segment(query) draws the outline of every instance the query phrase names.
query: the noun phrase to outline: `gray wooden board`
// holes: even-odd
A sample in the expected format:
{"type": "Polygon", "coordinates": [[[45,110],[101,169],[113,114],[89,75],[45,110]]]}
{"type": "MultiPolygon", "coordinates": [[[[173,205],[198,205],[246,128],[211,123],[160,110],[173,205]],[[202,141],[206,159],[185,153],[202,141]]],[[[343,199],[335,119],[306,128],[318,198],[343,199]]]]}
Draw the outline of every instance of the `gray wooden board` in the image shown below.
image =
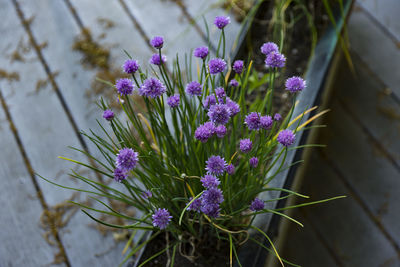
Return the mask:
{"type": "MultiPolygon", "coordinates": [[[[400,173],[389,161],[386,157],[381,154],[374,145],[370,142],[369,138],[342,108],[335,102],[332,106],[333,111],[327,122],[329,128],[324,130],[324,135],[321,141],[329,146],[326,152],[329,159],[335,162],[334,164],[339,168],[353,188],[376,217],[384,226],[398,244],[400,244],[400,226],[398,222],[400,218],[400,197],[399,193],[400,187],[400,173]]],[[[390,124],[385,126],[390,127],[390,124]]]]}
{"type": "Polygon", "coordinates": [[[400,71],[398,67],[400,64],[400,49],[381,29],[368,18],[366,14],[360,10],[355,9],[350,18],[348,24],[348,32],[352,50],[356,52],[362,59],[399,98],[400,95],[400,71]]]}
{"type": "Polygon", "coordinates": [[[320,204],[303,208],[305,216],[314,226],[325,242],[336,255],[344,266],[398,266],[400,263],[397,257],[397,253],[389,242],[382,233],[370,219],[343,184],[339,178],[334,174],[330,166],[320,158],[318,153],[314,153],[311,158],[312,163],[307,171],[304,181],[302,192],[309,195],[311,201],[342,195],[346,195],[348,198],[335,200],[328,203],[320,204]]]}
{"type": "Polygon", "coordinates": [[[338,97],[344,104],[347,109],[354,115],[368,131],[391,156],[400,167],[400,103],[395,101],[391,93],[387,91],[386,87],[375,78],[367,68],[369,67],[361,62],[357,57],[353,57],[356,72],[355,76],[349,74],[350,71],[346,65],[341,68],[338,74],[336,86],[337,91],[334,97],[338,97]]]}
{"type": "Polygon", "coordinates": [[[132,57],[139,61],[141,66],[148,67],[148,61],[152,54],[149,44],[147,44],[123,8],[119,1],[99,0],[94,4],[94,2],[90,0],[70,0],[77,14],[86,28],[90,29],[93,36],[97,39],[99,43],[105,47],[109,47],[112,59],[111,61],[115,68],[121,68],[127,57],[123,51],[124,50],[130,53],[132,57]],[[101,19],[112,24],[108,27],[101,24],[101,19]],[[97,38],[102,35],[105,34],[104,38],[97,38]]]}
{"type": "MultiPolygon", "coordinates": [[[[0,208],[0,228],[1,226],[0,237],[1,242],[0,251],[0,266],[44,266],[49,264],[54,260],[54,256],[58,251],[57,247],[52,246],[46,242],[43,235],[45,231],[39,227],[39,220],[43,209],[39,200],[34,186],[29,173],[26,168],[18,146],[12,132],[9,127],[8,122],[3,109],[0,107],[0,145],[1,149],[0,158],[0,179],[1,183],[0,192],[0,201],[2,204],[0,208]]],[[[4,25],[11,26],[8,21],[0,26],[0,32],[4,33],[4,25]]],[[[5,5],[0,2],[0,15],[4,15],[1,11],[5,5]]]]}
{"type": "MultiPolygon", "coordinates": [[[[296,224],[292,223],[289,226],[286,240],[282,247],[277,248],[280,256],[284,259],[301,266],[310,267],[319,267],[323,266],[326,267],[337,266],[334,260],[317,237],[316,233],[313,230],[309,222],[297,211],[292,217],[304,224],[304,227],[301,227],[296,224]]],[[[279,265],[276,259],[275,267],[279,265]]]]}
{"type": "MultiPolygon", "coordinates": [[[[10,65],[8,56],[21,38],[27,41],[27,36],[21,25],[11,1],[7,1],[1,11],[8,15],[1,16],[13,26],[13,31],[1,31],[4,39],[2,53],[0,59],[1,65],[8,65],[10,70],[14,70],[20,73],[20,81],[11,83],[2,82],[2,89],[12,117],[20,135],[22,143],[32,164],[34,171],[59,183],[69,186],[81,186],[67,177],[65,171],[71,168],[71,164],[56,158],[61,155],[83,161],[87,160],[80,155],[66,149],[67,145],[81,147],[73,129],[56,95],[50,86],[46,86],[35,94],[35,82],[40,78],[46,80],[46,76],[40,63],[35,54],[25,55],[30,59],[23,63],[17,62],[10,65]]],[[[103,252],[113,246],[114,242],[111,237],[103,237],[89,224],[93,222],[81,213],[76,213],[65,228],[60,231],[61,239],[66,249],[67,255],[73,266],[85,266],[89,264],[99,266],[110,266],[122,259],[120,248],[97,257],[93,254],[103,252]]],[[[53,8],[59,1],[35,1],[33,9],[25,13],[26,17],[36,16],[31,26],[41,28],[49,39],[51,32],[46,32],[46,26],[60,27],[64,30],[74,26],[70,24],[64,24],[65,28],[58,22],[62,17],[67,18],[68,10],[63,11],[61,7],[53,8]],[[50,16],[42,18],[46,15],[50,16]]],[[[73,192],[57,188],[46,182],[39,179],[39,183],[46,201],[50,205],[54,205],[69,199],[73,192]]],[[[67,61],[71,59],[62,49],[58,52],[64,55],[59,61],[67,61]]],[[[58,29],[56,37],[61,39],[65,36],[58,29]]],[[[27,11],[27,7],[22,6],[23,12],[27,11]]],[[[71,63],[70,67],[76,65],[76,61],[71,63]]],[[[48,41],[47,37],[38,42],[48,41]]]]}
{"type": "Polygon", "coordinates": [[[400,42],[400,21],[398,15],[400,8],[400,1],[396,0],[357,0],[358,4],[364,8],[380,23],[392,34],[396,37],[398,42],[400,42]]]}

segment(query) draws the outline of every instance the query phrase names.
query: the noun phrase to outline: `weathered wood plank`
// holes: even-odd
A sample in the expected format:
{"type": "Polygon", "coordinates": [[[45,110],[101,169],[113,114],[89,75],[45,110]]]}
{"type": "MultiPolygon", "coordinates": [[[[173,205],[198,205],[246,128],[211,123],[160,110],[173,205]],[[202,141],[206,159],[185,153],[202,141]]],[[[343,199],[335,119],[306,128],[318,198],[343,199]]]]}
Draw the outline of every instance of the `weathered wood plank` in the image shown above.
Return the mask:
{"type": "Polygon", "coordinates": [[[388,30],[392,34],[397,38],[398,43],[400,40],[400,21],[398,17],[398,13],[400,9],[400,1],[396,0],[358,0],[358,4],[365,8],[368,13],[372,16],[388,30]]]}
{"type": "MultiPolygon", "coordinates": [[[[330,131],[325,131],[324,139],[320,142],[327,144],[329,148],[326,152],[327,156],[341,171],[350,185],[368,207],[378,221],[380,221],[395,241],[400,245],[400,227],[398,223],[400,212],[400,196],[398,193],[400,189],[400,173],[381,152],[381,149],[375,146],[370,139],[342,108],[336,101],[332,106],[333,111],[328,121],[330,131]]],[[[390,127],[390,124],[385,126],[390,127]]]]}
{"type": "MultiPolygon", "coordinates": [[[[44,238],[45,231],[39,227],[40,216],[44,210],[37,196],[37,193],[19,150],[17,143],[10,128],[6,117],[3,108],[0,107],[0,145],[1,149],[0,158],[0,179],[1,183],[0,192],[0,201],[2,204],[0,208],[0,229],[1,227],[0,236],[1,243],[0,250],[0,266],[42,266],[51,264],[58,250],[57,246],[51,246],[44,238]]],[[[10,27],[11,25],[3,22],[0,31],[3,35],[5,24],[10,27]]],[[[5,5],[0,2],[0,15],[4,15],[1,11],[5,5]]]]}
{"type": "Polygon", "coordinates": [[[397,257],[397,253],[389,242],[382,233],[370,219],[343,184],[328,165],[315,154],[311,157],[313,163],[310,167],[307,173],[302,192],[311,196],[311,200],[323,199],[339,195],[346,195],[348,198],[333,201],[328,203],[302,208],[308,221],[312,222],[319,233],[325,242],[338,257],[341,263],[345,266],[398,266],[400,263],[397,257]]]}
{"type": "Polygon", "coordinates": [[[82,22],[84,27],[90,30],[93,36],[102,46],[110,49],[111,58],[110,63],[113,65],[110,67],[120,69],[123,63],[128,58],[122,50],[127,50],[132,56],[139,61],[142,66],[148,66],[148,61],[152,54],[151,49],[138,30],[132,22],[120,3],[118,1],[100,0],[95,2],[88,0],[70,0],[71,3],[82,22]]]}
{"type": "MultiPolygon", "coordinates": [[[[277,248],[280,255],[283,258],[301,266],[310,267],[321,267],[319,266],[330,267],[337,266],[333,258],[326,249],[313,230],[309,222],[304,217],[300,215],[300,212],[296,211],[292,217],[304,224],[304,228],[294,224],[289,224],[285,242],[282,247],[277,248]]],[[[280,264],[275,258],[273,266],[279,266],[280,264]]]]}
{"type": "Polygon", "coordinates": [[[393,97],[393,93],[384,86],[371,72],[366,65],[361,62],[357,57],[352,57],[355,64],[356,76],[348,76],[349,70],[347,66],[343,66],[338,74],[337,91],[336,95],[343,103],[345,107],[379,143],[390,155],[395,162],[400,166],[400,104],[393,97]]]}
{"type": "Polygon", "coordinates": [[[400,95],[400,77],[398,67],[400,64],[400,51],[397,45],[379,28],[360,10],[355,9],[350,18],[348,25],[348,32],[352,50],[356,52],[378,77],[399,97],[400,95]],[[383,54],[382,51],[386,51],[383,54]]]}
{"type": "MultiPolygon", "coordinates": [[[[30,58],[24,62],[16,62],[10,66],[20,72],[20,80],[11,84],[4,83],[4,96],[21,137],[21,141],[32,164],[34,171],[63,185],[78,187],[82,186],[67,178],[65,171],[69,169],[72,165],[56,158],[60,155],[86,161],[81,155],[66,149],[67,144],[77,147],[81,146],[74,130],[54,90],[55,88],[48,83],[41,87],[40,91],[35,93],[35,87],[38,77],[47,80],[45,73],[32,48],[30,55],[22,55],[30,58]]],[[[81,213],[76,213],[65,227],[60,230],[60,235],[72,266],[84,266],[88,265],[105,266],[111,266],[122,259],[119,249],[113,250],[108,254],[96,255],[108,250],[114,243],[111,237],[102,237],[95,228],[89,225],[93,222],[81,213]]],[[[51,37],[57,38],[62,42],[68,40],[67,29],[76,29],[73,20],[68,17],[69,13],[60,1],[28,1],[24,2],[20,1],[21,7],[27,18],[35,15],[35,19],[29,26],[40,29],[43,34],[39,38],[34,34],[38,44],[48,41],[48,46],[43,52],[51,46],[55,54],[60,54],[57,58],[59,62],[68,62],[70,66],[62,65],[66,68],[50,68],[50,72],[72,68],[79,60],[78,54],[74,57],[67,53],[68,49],[58,43],[52,43],[51,37]],[[31,6],[23,6],[29,2],[31,6]]],[[[15,29],[3,35],[4,41],[4,49],[11,50],[21,37],[27,42],[27,35],[22,28],[11,1],[7,1],[7,5],[2,10],[7,15],[2,17],[10,21],[10,25],[18,25],[15,29]]],[[[60,189],[40,179],[39,184],[46,202],[52,206],[71,198],[73,192],[60,189]]],[[[1,65],[9,65],[8,53],[2,53],[0,59],[1,65]]],[[[68,79],[73,80],[72,74],[68,73],[68,79]]],[[[66,90],[71,89],[67,85],[66,90]]]]}

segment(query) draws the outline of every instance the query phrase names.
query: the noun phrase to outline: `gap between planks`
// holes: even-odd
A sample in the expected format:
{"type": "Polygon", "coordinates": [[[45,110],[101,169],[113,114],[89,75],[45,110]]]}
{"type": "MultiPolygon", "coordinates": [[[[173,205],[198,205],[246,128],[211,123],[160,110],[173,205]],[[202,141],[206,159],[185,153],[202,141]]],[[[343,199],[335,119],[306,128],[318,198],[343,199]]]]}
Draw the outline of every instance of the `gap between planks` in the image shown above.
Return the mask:
{"type": "Polygon", "coordinates": [[[61,92],[59,87],[55,81],[54,76],[51,72],[49,66],[45,60],[42,53],[40,48],[38,45],[36,40],[31,31],[29,23],[24,16],[24,15],[17,0],[11,0],[14,5],[21,23],[29,37],[29,41],[34,48],[36,53],[43,67],[54,90],[55,91],[68,118],[80,143],[86,152],[88,150],[86,143],[83,139],[81,135],[79,134],[79,130],[75,121],[71,114],[70,110],[61,92]]]}
{"type": "MultiPolygon", "coordinates": [[[[0,89],[0,99],[1,105],[4,111],[11,130],[13,134],[19,150],[32,182],[36,191],[37,196],[39,200],[44,211],[43,215],[48,217],[47,218],[50,223],[51,221],[51,225],[55,225],[53,217],[49,216],[50,212],[49,208],[46,202],[43,197],[41,190],[35,177],[35,174],[33,170],[32,165],[23,146],[17,129],[14,124],[10,113],[7,105],[0,89]]],[[[51,227],[51,232],[57,243],[58,248],[60,249],[60,253],[62,256],[65,264],[70,267],[71,265],[66,255],[64,246],[61,241],[58,231],[55,227],[51,227]]]]}
{"type": "Polygon", "coordinates": [[[323,157],[327,164],[336,175],[341,181],[343,185],[344,185],[351,195],[361,207],[371,220],[381,232],[400,256],[400,250],[399,246],[394,239],[389,233],[384,225],[380,221],[373,213],[366,203],[362,200],[361,196],[357,193],[353,186],[348,182],[348,178],[346,176],[333,161],[329,156],[324,153],[319,154],[323,157]]]}

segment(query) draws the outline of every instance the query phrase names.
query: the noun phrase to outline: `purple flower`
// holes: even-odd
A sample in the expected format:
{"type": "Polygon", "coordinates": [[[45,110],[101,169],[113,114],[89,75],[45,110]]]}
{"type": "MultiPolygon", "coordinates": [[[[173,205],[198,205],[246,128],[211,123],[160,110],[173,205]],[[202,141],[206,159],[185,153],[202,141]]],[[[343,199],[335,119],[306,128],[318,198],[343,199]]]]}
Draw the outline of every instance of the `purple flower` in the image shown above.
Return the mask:
{"type": "Polygon", "coordinates": [[[226,168],[226,171],[229,175],[233,175],[235,171],[235,168],[233,164],[229,164],[226,168]]]}
{"type": "Polygon", "coordinates": [[[180,103],[180,98],[179,94],[175,94],[175,95],[168,97],[167,102],[168,105],[172,108],[178,107],[180,103]]]}
{"type": "Polygon", "coordinates": [[[161,96],[166,90],[165,86],[159,80],[155,78],[148,78],[150,79],[146,79],[142,85],[139,90],[139,94],[148,97],[155,98],[161,96]]]}
{"type": "Polygon", "coordinates": [[[215,127],[213,123],[211,122],[207,122],[199,126],[195,131],[195,138],[203,143],[207,142],[209,138],[213,137],[212,136],[215,132],[215,127]]]}
{"type": "Polygon", "coordinates": [[[215,89],[215,93],[220,101],[220,99],[222,99],[226,97],[226,95],[225,91],[223,87],[218,87],[215,89]]]}
{"type": "Polygon", "coordinates": [[[107,121],[111,121],[114,117],[114,112],[112,110],[108,109],[107,109],[105,110],[104,110],[103,114],[103,118],[107,120],[107,121]]]}
{"type": "Polygon", "coordinates": [[[141,196],[143,197],[141,198],[148,199],[152,197],[152,192],[148,190],[147,190],[143,192],[142,192],[141,196]]]}
{"type": "Polygon", "coordinates": [[[217,74],[221,72],[225,71],[226,67],[226,63],[223,59],[217,58],[213,58],[215,59],[211,59],[208,64],[209,68],[211,74],[217,74]]]}
{"type": "Polygon", "coordinates": [[[114,180],[118,182],[122,182],[124,180],[128,177],[127,170],[122,169],[117,167],[114,171],[114,180]]]}
{"type": "Polygon", "coordinates": [[[202,92],[202,88],[201,84],[195,81],[191,81],[193,82],[188,83],[186,87],[186,93],[187,93],[191,96],[201,96],[202,92]]]}
{"type": "Polygon", "coordinates": [[[205,171],[206,169],[207,173],[212,174],[218,176],[218,175],[222,175],[225,170],[227,164],[223,157],[217,156],[211,156],[206,162],[206,166],[205,171]]]}
{"type": "Polygon", "coordinates": [[[246,116],[245,119],[245,123],[247,126],[249,130],[259,130],[260,126],[260,117],[261,117],[260,113],[254,112],[252,112],[246,116]]]}
{"type": "Polygon", "coordinates": [[[225,104],[215,104],[210,107],[208,112],[207,114],[212,122],[216,124],[220,124],[224,125],[225,124],[229,121],[230,115],[230,111],[229,107],[225,104]]]}
{"type": "Polygon", "coordinates": [[[157,52],[157,54],[153,54],[149,61],[151,64],[158,65],[164,64],[167,60],[166,56],[164,55],[161,56],[161,60],[160,61],[160,56],[157,52]]]}
{"type": "Polygon", "coordinates": [[[290,91],[291,93],[295,93],[303,90],[306,86],[306,81],[304,80],[300,77],[295,76],[287,79],[285,84],[286,90],[290,91]]]}
{"type": "Polygon", "coordinates": [[[207,188],[205,189],[216,188],[220,184],[220,180],[216,177],[212,175],[204,175],[206,176],[202,177],[200,181],[202,182],[203,187],[207,188]]]}
{"type": "Polygon", "coordinates": [[[233,63],[233,67],[232,67],[234,71],[238,74],[241,74],[243,70],[244,66],[244,64],[243,60],[237,60],[233,63]]]}
{"type": "Polygon", "coordinates": [[[278,52],[272,52],[266,57],[265,62],[265,63],[267,65],[265,66],[275,68],[273,67],[282,68],[286,65],[285,64],[286,59],[284,55],[278,52]]]}
{"type": "Polygon", "coordinates": [[[282,118],[280,114],[279,113],[275,113],[274,117],[272,118],[276,121],[280,121],[282,118]]]}
{"type": "Polygon", "coordinates": [[[214,24],[218,27],[216,28],[222,29],[227,25],[230,23],[230,18],[225,16],[216,16],[215,21],[214,19],[214,24]]]}
{"type": "Polygon", "coordinates": [[[235,116],[236,114],[240,112],[240,108],[239,104],[233,101],[228,97],[226,99],[226,104],[228,107],[230,114],[231,117],[235,116]]]}
{"type": "Polygon", "coordinates": [[[261,47],[261,52],[267,56],[272,52],[277,53],[279,52],[279,48],[278,47],[275,43],[271,42],[266,42],[268,43],[264,43],[261,47]]]}
{"type": "Polygon", "coordinates": [[[128,74],[132,74],[136,72],[139,68],[139,64],[137,60],[129,59],[127,60],[126,60],[123,66],[123,68],[124,72],[128,74]]]}
{"type": "Polygon", "coordinates": [[[229,86],[234,87],[238,87],[239,85],[238,81],[234,79],[232,79],[231,81],[230,79],[229,86]]]}
{"type": "Polygon", "coordinates": [[[252,141],[249,139],[241,139],[239,145],[239,147],[242,152],[246,153],[250,151],[251,151],[252,147],[252,141]]]}
{"type": "Polygon", "coordinates": [[[154,48],[159,49],[163,47],[164,41],[163,37],[159,36],[155,36],[150,42],[150,43],[154,48]]]}
{"type": "Polygon", "coordinates": [[[203,192],[202,197],[202,204],[219,204],[223,202],[224,200],[223,194],[221,189],[215,187],[211,187],[209,188],[203,192]]]}
{"type": "Polygon", "coordinates": [[[221,211],[219,204],[209,203],[202,203],[201,210],[203,213],[212,218],[216,218],[220,216],[220,209],[221,211]]]}
{"type": "Polygon", "coordinates": [[[135,168],[138,162],[138,153],[133,150],[134,149],[128,148],[124,148],[120,150],[119,151],[119,152],[116,159],[116,166],[119,168],[126,170],[131,170],[135,168]]]}
{"type": "Polygon", "coordinates": [[[250,158],[249,162],[250,166],[254,168],[257,167],[258,163],[259,163],[259,159],[257,157],[254,157],[250,158]]]}
{"type": "Polygon", "coordinates": [[[117,90],[121,96],[124,95],[128,95],[132,94],[133,90],[134,90],[134,86],[132,80],[125,78],[121,78],[123,79],[118,79],[115,86],[117,90]]]}
{"type": "Polygon", "coordinates": [[[195,48],[194,53],[193,51],[194,56],[199,58],[204,59],[208,56],[209,52],[208,47],[203,46],[201,47],[195,48]]]}
{"type": "Polygon", "coordinates": [[[265,205],[263,201],[261,199],[257,198],[255,198],[252,202],[250,206],[250,210],[254,211],[258,211],[263,210],[265,205]]]}
{"type": "Polygon", "coordinates": [[[261,128],[268,130],[269,129],[272,127],[273,121],[272,117],[268,115],[264,116],[263,115],[260,119],[260,124],[261,128]]]}
{"type": "MultiPolygon", "coordinates": [[[[202,204],[202,197],[200,197],[196,199],[189,205],[190,206],[186,209],[188,210],[197,211],[199,212],[202,204]]],[[[190,197],[189,202],[185,204],[187,205],[193,198],[194,197],[192,197],[190,197]]]]}
{"type": "Polygon", "coordinates": [[[163,208],[160,208],[156,210],[156,211],[152,216],[153,222],[153,226],[157,227],[160,229],[165,229],[171,220],[172,216],[170,216],[170,214],[167,209],[163,208]]]}
{"type": "Polygon", "coordinates": [[[277,141],[284,146],[288,147],[289,146],[293,144],[295,140],[295,134],[290,130],[287,129],[280,131],[279,135],[278,133],[277,141]]]}
{"type": "Polygon", "coordinates": [[[218,138],[222,138],[226,135],[227,129],[224,125],[220,125],[215,128],[215,132],[218,138]]]}
{"type": "Polygon", "coordinates": [[[210,107],[211,106],[216,104],[217,103],[216,100],[215,95],[212,94],[212,95],[207,96],[203,102],[203,106],[205,109],[209,109],[210,107]]]}

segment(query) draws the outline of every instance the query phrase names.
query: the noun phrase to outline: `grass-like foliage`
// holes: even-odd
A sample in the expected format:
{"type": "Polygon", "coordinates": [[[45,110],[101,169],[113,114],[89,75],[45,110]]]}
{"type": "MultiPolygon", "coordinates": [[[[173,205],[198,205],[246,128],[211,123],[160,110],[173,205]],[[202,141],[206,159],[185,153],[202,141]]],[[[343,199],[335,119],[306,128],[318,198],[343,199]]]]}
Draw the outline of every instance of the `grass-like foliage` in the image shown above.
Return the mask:
{"type": "MultiPolygon", "coordinates": [[[[302,224],[282,213],[284,209],[276,210],[267,209],[265,203],[280,199],[258,199],[258,195],[264,191],[273,190],[285,192],[288,196],[308,197],[283,188],[272,188],[267,186],[279,172],[290,166],[285,160],[289,150],[299,148],[293,146],[297,133],[305,129],[317,115],[306,121],[302,121],[303,116],[316,108],[311,108],[294,118],[293,113],[296,103],[295,96],[307,87],[305,81],[299,77],[292,77],[286,80],[286,88],[294,97],[293,105],[287,115],[273,114],[272,98],[274,89],[274,81],[286,60],[275,43],[266,43],[261,47],[269,73],[262,82],[269,86],[263,97],[246,101],[250,91],[258,90],[249,81],[252,71],[252,62],[235,61],[230,67],[225,60],[225,37],[224,28],[229,26],[229,18],[221,16],[215,19],[214,24],[221,31],[217,51],[212,52],[206,47],[195,48],[193,55],[180,62],[178,55],[168,70],[162,54],[164,43],[162,36],[153,38],[151,43],[158,53],[154,54],[150,62],[152,67],[145,73],[135,59],[129,58],[122,68],[133,78],[118,80],[111,90],[115,90],[124,113],[118,118],[103,100],[99,105],[103,112],[104,121],[99,123],[100,133],[83,133],[98,149],[97,157],[78,149],[90,159],[91,164],[63,158],[86,168],[109,180],[104,183],[72,171],[71,176],[89,185],[92,190],[63,187],[88,193],[103,206],[104,210],[77,203],[86,214],[99,223],[112,227],[132,230],[132,238],[138,232],[149,232],[148,237],[135,244],[130,240],[127,245],[131,251],[125,255],[127,260],[160,233],[168,233],[169,238],[164,249],[145,261],[142,265],[163,253],[168,253],[172,267],[177,251],[182,252],[181,246],[190,243],[192,255],[183,255],[192,260],[196,258],[196,246],[200,246],[201,240],[220,240],[229,246],[229,252],[226,256],[231,265],[237,256],[237,247],[249,240],[257,241],[248,236],[249,228],[261,232],[271,243],[272,250],[283,264],[270,239],[262,230],[252,225],[255,215],[262,213],[272,213],[280,215],[296,223],[302,224]],[[120,202],[136,208],[142,216],[132,217],[111,207],[106,199],[120,202]],[[123,219],[125,224],[115,225],[100,220],[93,212],[123,219]],[[140,104],[134,94],[140,94],[145,107],[139,114],[140,104]]],[[[302,203],[301,207],[313,203],[302,203]]]]}

